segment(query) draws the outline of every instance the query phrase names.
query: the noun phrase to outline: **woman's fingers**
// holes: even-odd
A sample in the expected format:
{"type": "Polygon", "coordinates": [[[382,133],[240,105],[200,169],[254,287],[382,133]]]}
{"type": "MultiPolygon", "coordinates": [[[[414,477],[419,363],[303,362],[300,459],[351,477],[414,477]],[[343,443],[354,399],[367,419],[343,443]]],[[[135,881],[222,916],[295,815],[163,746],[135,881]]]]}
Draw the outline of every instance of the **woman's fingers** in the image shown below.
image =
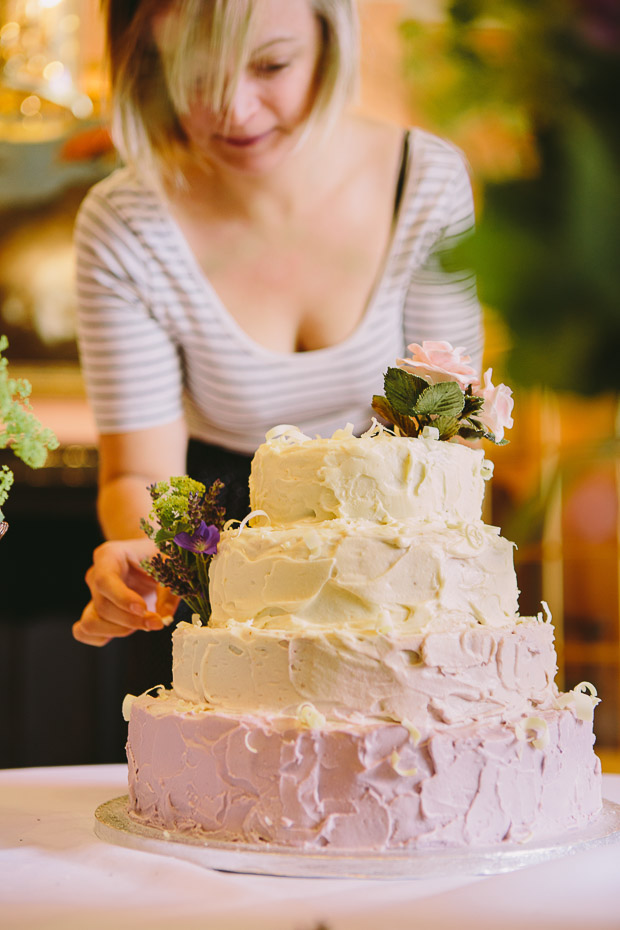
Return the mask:
{"type": "Polygon", "coordinates": [[[132,616],[134,625],[138,623],[137,618],[143,617],[148,610],[148,606],[144,596],[128,586],[124,579],[103,569],[98,570],[93,568],[87,573],[86,580],[91,592],[92,599],[98,611],[104,616],[111,610],[125,614],[130,626],[132,616]]]}
{"type": "Polygon", "coordinates": [[[73,635],[78,641],[97,646],[104,645],[113,638],[126,637],[139,630],[149,630],[162,629],[164,625],[160,616],[148,613],[144,619],[129,616],[107,604],[105,615],[100,614],[92,599],[84,610],[80,619],[73,626],[73,635]]]}
{"type": "MultiPolygon", "coordinates": [[[[145,598],[135,593],[121,580],[113,576],[98,577],[94,574],[88,581],[92,597],[93,615],[103,622],[126,629],[129,633],[139,629],[151,630],[162,628],[161,618],[154,612],[149,609],[145,598]]],[[[156,584],[152,582],[152,597],[148,598],[154,605],[156,594],[156,584]]]]}
{"type": "MultiPolygon", "coordinates": [[[[95,612],[100,619],[115,626],[125,627],[131,632],[137,629],[151,630],[161,628],[162,624],[160,619],[156,613],[147,609],[143,601],[127,609],[104,596],[99,590],[93,593],[92,602],[95,612]]],[[[155,596],[154,592],[153,601],[155,596]]]]}
{"type": "Polygon", "coordinates": [[[106,645],[112,638],[130,635],[132,629],[120,627],[115,624],[103,620],[99,617],[92,601],[86,607],[82,613],[80,620],[73,625],[72,630],[75,639],[83,643],[96,646],[106,645]]]}
{"type": "Polygon", "coordinates": [[[86,580],[98,610],[103,600],[110,602],[122,610],[140,616],[154,607],[157,584],[140,566],[140,560],[153,552],[153,544],[148,540],[133,539],[104,543],[95,550],[92,566],[86,574],[86,580]],[[151,594],[151,604],[146,602],[151,594]]]}
{"type": "Polygon", "coordinates": [[[161,630],[164,624],[162,619],[174,611],[179,600],[164,589],[140,567],[140,560],[153,554],[153,545],[150,540],[131,539],[104,543],[95,550],[93,564],[86,574],[86,579],[92,598],[73,628],[74,637],[82,642],[98,646],[103,645],[116,637],[125,637],[138,630],[161,630]]]}

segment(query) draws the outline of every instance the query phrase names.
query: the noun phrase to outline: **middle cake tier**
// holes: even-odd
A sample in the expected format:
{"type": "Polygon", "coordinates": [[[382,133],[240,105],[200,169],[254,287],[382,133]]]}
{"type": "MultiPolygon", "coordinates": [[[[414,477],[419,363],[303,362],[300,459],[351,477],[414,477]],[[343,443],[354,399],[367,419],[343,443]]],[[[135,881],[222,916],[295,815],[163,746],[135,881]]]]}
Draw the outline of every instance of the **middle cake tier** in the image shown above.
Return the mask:
{"type": "Polygon", "coordinates": [[[259,629],[233,622],[223,629],[180,623],[173,633],[173,686],[175,694],[186,701],[233,713],[322,715],[331,720],[378,718],[408,723],[421,736],[437,728],[492,718],[517,717],[552,705],[558,693],[553,681],[557,670],[552,624],[528,617],[500,630],[482,626],[459,632],[405,634],[311,630],[296,633],[259,629]]]}
{"type": "Polygon", "coordinates": [[[223,533],[210,568],[211,627],[221,626],[232,620],[267,629],[295,630],[313,627],[340,629],[408,632],[465,628],[481,624],[499,628],[513,622],[518,608],[518,592],[513,563],[513,547],[496,528],[477,522],[453,528],[442,525],[393,523],[381,526],[367,521],[350,522],[335,520],[312,527],[273,528],[256,526],[223,533]]]}

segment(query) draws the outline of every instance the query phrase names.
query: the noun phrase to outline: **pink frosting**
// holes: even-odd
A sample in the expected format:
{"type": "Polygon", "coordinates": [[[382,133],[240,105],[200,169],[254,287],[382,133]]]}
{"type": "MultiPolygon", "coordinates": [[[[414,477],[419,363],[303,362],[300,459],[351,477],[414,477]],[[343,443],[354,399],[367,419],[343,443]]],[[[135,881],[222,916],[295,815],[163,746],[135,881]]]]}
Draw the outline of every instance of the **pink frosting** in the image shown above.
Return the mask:
{"type": "Polygon", "coordinates": [[[220,839],[336,849],[375,850],[404,847],[480,846],[547,835],[586,824],[601,808],[600,764],[593,751],[592,723],[578,720],[571,709],[541,711],[549,742],[540,750],[512,725],[498,722],[450,728],[417,743],[405,727],[396,723],[330,724],[305,730],[294,718],[271,715],[225,714],[177,699],[168,691],[157,698],[143,695],[132,703],[128,742],[130,809],[132,816],[165,829],[196,832],[220,839]]]}

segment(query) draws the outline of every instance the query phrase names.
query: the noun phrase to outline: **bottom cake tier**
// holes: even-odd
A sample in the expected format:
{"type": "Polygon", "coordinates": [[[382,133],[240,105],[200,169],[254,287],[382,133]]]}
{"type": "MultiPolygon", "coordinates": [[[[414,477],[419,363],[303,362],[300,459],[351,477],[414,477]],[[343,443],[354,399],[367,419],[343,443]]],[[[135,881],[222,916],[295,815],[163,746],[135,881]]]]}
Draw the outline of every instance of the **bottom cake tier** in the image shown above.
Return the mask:
{"type": "Polygon", "coordinates": [[[594,753],[592,723],[578,719],[572,708],[543,711],[535,718],[450,728],[422,740],[400,723],[367,720],[332,723],[320,719],[224,713],[178,699],[172,692],[161,691],[157,697],[142,695],[131,703],[128,742],[130,816],[167,830],[197,833],[220,840],[350,850],[377,850],[401,848],[483,846],[538,838],[585,826],[602,808],[600,763],[594,753]]]}

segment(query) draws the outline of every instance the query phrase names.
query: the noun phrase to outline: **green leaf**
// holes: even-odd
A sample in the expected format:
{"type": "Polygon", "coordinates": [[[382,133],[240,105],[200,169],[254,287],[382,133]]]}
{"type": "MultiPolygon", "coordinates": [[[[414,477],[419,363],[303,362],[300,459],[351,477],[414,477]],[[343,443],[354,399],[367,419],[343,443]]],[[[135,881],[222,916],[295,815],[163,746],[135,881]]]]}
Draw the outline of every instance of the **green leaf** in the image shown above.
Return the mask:
{"type": "Polygon", "coordinates": [[[469,425],[463,425],[463,421],[461,421],[457,435],[464,439],[472,441],[485,438],[485,430],[475,428],[469,425]]]}
{"type": "Polygon", "coordinates": [[[464,407],[464,393],[456,382],[441,382],[436,384],[428,386],[419,397],[412,412],[417,415],[436,415],[444,417],[459,417],[464,407]]]}
{"type": "Polygon", "coordinates": [[[476,414],[481,410],[484,404],[483,398],[469,394],[465,394],[464,403],[462,414],[462,420],[476,414]]]}
{"type": "Polygon", "coordinates": [[[500,440],[496,439],[495,435],[493,433],[487,432],[484,437],[498,446],[502,446],[508,444],[510,441],[504,438],[500,440]]]}
{"type": "Polygon", "coordinates": [[[402,434],[411,437],[417,437],[421,431],[421,426],[417,419],[399,414],[392,407],[386,398],[380,395],[374,395],[372,401],[372,408],[380,417],[398,428],[402,434]]]}
{"type": "Polygon", "coordinates": [[[384,375],[384,388],[386,397],[392,408],[398,413],[407,416],[413,415],[418,398],[429,385],[427,381],[411,373],[395,367],[390,367],[384,375]]]}
{"type": "Polygon", "coordinates": [[[437,416],[432,422],[432,426],[439,430],[439,436],[440,440],[447,440],[458,434],[460,424],[458,419],[456,417],[446,416],[437,416]]]}
{"type": "Polygon", "coordinates": [[[159,546],[163,543],[173,539],[176,534],[176,530],[172,531],[162,528],[155,534],[154,540],[157,546],[159,546]]]}

